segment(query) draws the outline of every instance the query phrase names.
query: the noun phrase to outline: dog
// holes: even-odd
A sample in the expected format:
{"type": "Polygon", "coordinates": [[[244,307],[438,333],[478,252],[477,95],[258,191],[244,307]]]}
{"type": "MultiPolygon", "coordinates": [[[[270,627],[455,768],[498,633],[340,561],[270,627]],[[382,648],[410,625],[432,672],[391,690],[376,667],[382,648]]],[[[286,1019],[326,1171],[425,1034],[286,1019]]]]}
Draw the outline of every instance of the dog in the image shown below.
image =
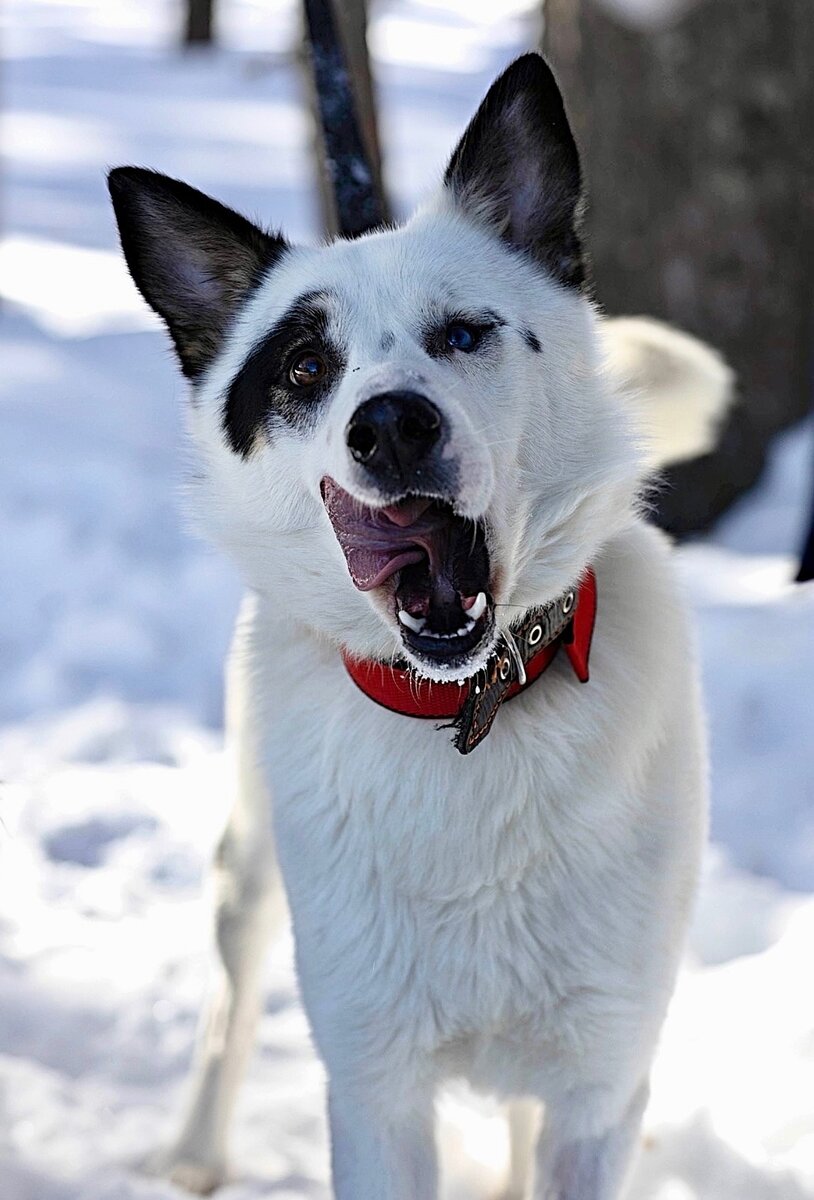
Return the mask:
{"type": "Polygon", "coordinates": [[[583,201],[580,161],[555,78],[540,55],[526,54],[497,78],[453,154],[438,192],[403,225],[313,248],[294,246],[184,184],[141,168],[117,167],[108,178],[124,254],[137,287],[166,324],[192,392],[187,416],[195,451],[194,504],[211,537],[238,564],[247,587],[228,669],[227,728],[237,756],[238,798],[216,858],[216,935],[224,976],[200,1045],[192,1108],[164,1169],[192,1191],[209,1192],[225,1178],[227,1126],[255,1025],[263,947],[288,908],[294,928],[299,986],[315,1043],[327,1071],[333,1190],[337,1200],[434,1200],[438,1185],[433,1109],[435,1091],[452,1076],[506,1100],[513,1143],[507,1198],[615,1200],[626,1178],[648,1094],[648,1072],[683,950],[706,829],[705,745],[691,630],[667,539],[647,521],[642,491],[656,463],[668,461],[674,425],[680,458],[708,445],[732,388],[728,368],[706,347],[649,320],[603,320],[591,298],[581,232],[583,201]]]}

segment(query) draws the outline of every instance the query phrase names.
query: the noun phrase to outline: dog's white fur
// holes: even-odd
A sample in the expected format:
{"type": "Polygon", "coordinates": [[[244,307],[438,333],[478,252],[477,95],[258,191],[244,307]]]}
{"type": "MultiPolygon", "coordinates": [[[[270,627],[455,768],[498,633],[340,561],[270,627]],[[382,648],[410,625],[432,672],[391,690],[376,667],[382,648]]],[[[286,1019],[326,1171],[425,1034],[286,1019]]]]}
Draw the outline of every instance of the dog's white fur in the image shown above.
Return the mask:
{"type": "Polygon", "coordinates": [[[652,319],[627,317],[608,319],[602,323],[601,334],[606,350],[608,366],[637,412],[637,419],[643,433],[647,461],[654,467],[686,460],[710,452],[715,446],[722,418],[734,400],[734,373],[722,357],[709,347],[686,334],[652,319]]]}
{"type": "Polygon", "coordinates": [[[211,531],[239,562],[253,589],[239,622],[231,665],[229,722],[239,758],[239,794],[219,860],[218,940],[227,973],[203,1050],[196,1100],[176,1153],[175,1177],[209,1185],[223,1172],[227,1120],[255,1009],[259,959],[279,898],[278,857],[293,916],[301,990],[318,1048],[329,1072],[334,1185],[340,1200],[427,1200],[436,1193],[431,1100],[438,1081],[455,1074],[507,1097],[534,1096],[546,1104],[545,1128],[537,1149],[540,1198],[608,1200],[617,1194],[646,1094],[648,1066],[674,980],[704,832],[703,752],[691,639],[665,539],[636,514],[639,455],[630,431],[628,403],[603,373],[596,315],[586,302],[541,278],[455,213],[435,210],[399,230],[324,249],[298,252],[255,297],[197,400],[191,422],[204,467],[199,484],[211,531]],[[354,588],[317,494],[323,473],[353,484],[335,434],[372,381],[394,386],[418,374],[454,421],[491,485],[488,511],[497,530],[504,603],[525,606],[557,594],[591,562],[597,572],[600,603],[589,686],[577,687],[562,663],[501,714],[485,746],[462,759],[432,724],[387,713],[358,692],[345,673],[336,647],[387,658],[396,650],[392,618],[354,588]],[[254,340],[296,293],[314,284],[338,289],[355,372],[337,396],[319,445],[279,439],[244,463],[226,448],[218,420],[221,394],[254,340]],[[391,328],[445,280],[542,331],[543,359],[512,351],[493,378],[448,386],[449,365],[429,363],[409,341],[381,362],[374,353],[384,323],[391,328]]]}
{"type": "Polygon", "coordinates": [[[250,590],[239,621],[230,665],[228,726],[238,760],[238,798],[217,859],[217,940],[225,972],[201,1047],[191,1114],[168,1163],[175,1179],[203,1191],[223,1178],[228,1119],[251,1040],[263,946],[284,910],[279,864],[293,921],[303,1002],[328,1076],[334,1191],[339,1200],[431,1200],[437,1194],[432,1095],[445,1078],[458,1075],[515,1103],[511,1196],[549,1200],[613,1200],[620,1191],[646,1099],[649,1066],[677,969],[697,875],[705,824],[704,752],[692,641],[666,538],[642,521],[637,502],[645,461],[626,384],[655,379],[667,407],[680,395],[697,442],[711,406],[694,406],[684,384],[700,369],[720,406],[731,388],[728,377],[702,349],[670,332],[634,339],[629,325],[602,323],[588,300],[551,280],[467,216],[444,191],[403,228],[287,255],[251,298],[198,391],[189,419],[199,461],[195,500],[211,534],[239,564],[250,590]],[[386,712],[358,691],[345,672],[338,649],[386,659],[402,650],[393,613],[379,598],[356,591],[319,496],[325,474],[370,501],[341,436],[351,413],[374,390],[418,385],[442,410],[464,469],[460,507],[474,517],[488,515],[500,621],[557,595],[592,563],[598,579],[599,607],[588,686],[579,686],[563,661],[501,712],[484,746],[461,758],[434,724],[386,712]],[[244,460],[228,447],[221,424],[222,395],[252,346],[295,297],[312,288],[330,292],[332,332],[348,350],[348,369],[312,435],[279,430],[244,460]],[[492,308],[510,318],[491,362],[431,360],[410,333],[414,314],[439,301],[492,308]],[[545,1120],[535,1147],[524,1097],[544,1104],[545,1120]],[[537,355],[523,343],[522,328],[533,328],[543,348],[537,355]],[[396,335],[395,348],[379,348],[388,331],[396,335]]]}

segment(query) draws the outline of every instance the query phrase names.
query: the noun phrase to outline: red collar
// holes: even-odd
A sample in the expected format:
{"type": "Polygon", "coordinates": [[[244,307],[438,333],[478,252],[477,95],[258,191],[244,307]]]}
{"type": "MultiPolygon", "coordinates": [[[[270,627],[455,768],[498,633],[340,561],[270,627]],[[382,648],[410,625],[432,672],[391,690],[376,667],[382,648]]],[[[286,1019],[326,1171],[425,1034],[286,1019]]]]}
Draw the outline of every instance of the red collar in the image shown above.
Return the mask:
{"type": "Polygon", "coordinates": [[[587,683],[589,676],[588,663],[597,605],[596,577],[589,567],[578,589],[570,589],[557,599],[544,606],[530,610],[511,629],[514,650],[506,639],[490,659],[485,669],[464,683],[440,683],[418,678],[405,666],[393,666],[377,660],[358,660],[343,652],[345,666],[352,679],[367,696],[393,712],[420,718],[452,721],[457,730],[454,743],[462,754],[474,749],[490,730],[501,703],[521,693],[540,677],[554,659],[562,645],[578,679],[587,683]]]}

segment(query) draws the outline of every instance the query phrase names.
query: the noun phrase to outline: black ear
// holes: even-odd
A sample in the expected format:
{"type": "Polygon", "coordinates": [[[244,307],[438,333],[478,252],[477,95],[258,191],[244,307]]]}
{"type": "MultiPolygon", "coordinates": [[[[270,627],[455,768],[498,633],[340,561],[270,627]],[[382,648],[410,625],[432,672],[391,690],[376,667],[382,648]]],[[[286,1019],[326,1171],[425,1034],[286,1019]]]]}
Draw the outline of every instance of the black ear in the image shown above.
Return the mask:
{"type": "Polygon", "coordinates": [[[225,331],[242,301],[287,248],[284,240],[263,231],[237,213],[187,185],[156,172],[132,167],[119,167],[109,173],[108,184],[119,229],[122,248],[133,279],[147,302],[164,319],[174,342],[184,373],[194,381],[216,355],[225,331]]]}
{"type": "Polygon", "coordinates": [[[581,211],[582,185],[579,158],[558,87],[551,70],[541,56],[531,52],[516,60],[493,84],[453,154],[443,180],[462,208],[476,219],[488,225],[513,246],[527,252],[561,282],[579,288],[585,281],[585,267],[578,229],[581,211]]]}

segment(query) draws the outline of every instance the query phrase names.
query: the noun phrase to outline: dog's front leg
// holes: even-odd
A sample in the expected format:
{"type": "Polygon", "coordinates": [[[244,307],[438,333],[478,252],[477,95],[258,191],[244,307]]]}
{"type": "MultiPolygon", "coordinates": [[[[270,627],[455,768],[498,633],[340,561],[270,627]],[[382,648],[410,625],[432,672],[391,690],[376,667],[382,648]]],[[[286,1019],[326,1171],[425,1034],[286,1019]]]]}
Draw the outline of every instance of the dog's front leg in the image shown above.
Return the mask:
{"type": "Polygon", "coordinates": [[[332,1083],[329,1090],[329,1113],[333,1186],[336,1200],[436,1200],[438,1181],[432,1089],[419,1089],[405,1097],[402,1082],[393,1077],[388,1098],[360,1097],[356,1090],[332,1083]]]}
{"type": "Polygon", "coordinates": [[[602,1132],[588,1135],[583,1132],[586,1121],[590,1121],[592,1104],[590,1095],[582,1095],[570,1105],[553,1106],[547,1113],[543,1130],[538,1144],[535,1200],[617,1200],[621,1193],[638,1135],[648,1092],[646,1083],[637,1090],[616,1121],[602,1132]]]}

